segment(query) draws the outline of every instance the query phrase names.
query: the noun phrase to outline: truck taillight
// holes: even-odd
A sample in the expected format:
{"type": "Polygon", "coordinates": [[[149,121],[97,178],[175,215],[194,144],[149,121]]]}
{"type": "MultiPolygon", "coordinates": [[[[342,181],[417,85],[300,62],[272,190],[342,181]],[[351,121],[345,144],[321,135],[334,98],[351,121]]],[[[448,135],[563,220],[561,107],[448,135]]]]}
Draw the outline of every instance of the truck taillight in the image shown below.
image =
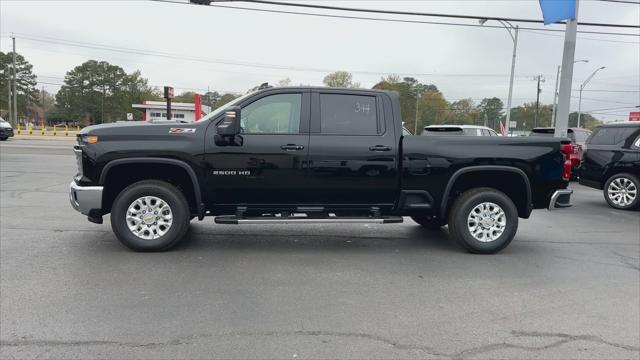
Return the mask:
{"type": "Polygon", "coordinates": [[[574,147],[573,145],[569,143],[570,144],[563,144],[560,146],[560,150],[563,154],[565,158],[565,160],[568,159],[571,154],[574,153],[574,147]]]}
{"type": "Polygon", "coordinates": [[[563,170],[563,174],[562,177],[564,178],[562,179],[567,181],[570,180],[572,171],[572,164],[571,160],[565,160],[563,170]]]}

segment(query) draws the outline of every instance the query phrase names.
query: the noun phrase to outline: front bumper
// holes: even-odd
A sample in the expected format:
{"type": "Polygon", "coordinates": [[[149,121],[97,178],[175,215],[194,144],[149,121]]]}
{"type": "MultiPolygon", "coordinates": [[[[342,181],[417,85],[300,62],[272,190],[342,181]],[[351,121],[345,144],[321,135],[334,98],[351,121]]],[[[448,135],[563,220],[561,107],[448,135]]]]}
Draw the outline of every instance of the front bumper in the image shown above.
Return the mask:
{"type": "Polygon", "coordinates": [[[553,210],[570,207],[572,206],[571,201],[571,196],[574,190],[566,189],[562,189],[560,190],[556,190],[553,194],[551,198],[548,206],[548,210],[553,210]]]}
{"type": "Polygon", "coordinates": [[[102,205],[103,186],[79,186],[73,180],[70,185],[70,192],[69,194],[71,206],[77,211],[85,215],[90,215],[91,210],[96,210],[101,211],[102,205]]]}
{"type": "Polygon", "coordinates": [[[12,128],[0,128],[0,137],[5,138],[12,137],[14,136],[14,132],[12,128]]]}

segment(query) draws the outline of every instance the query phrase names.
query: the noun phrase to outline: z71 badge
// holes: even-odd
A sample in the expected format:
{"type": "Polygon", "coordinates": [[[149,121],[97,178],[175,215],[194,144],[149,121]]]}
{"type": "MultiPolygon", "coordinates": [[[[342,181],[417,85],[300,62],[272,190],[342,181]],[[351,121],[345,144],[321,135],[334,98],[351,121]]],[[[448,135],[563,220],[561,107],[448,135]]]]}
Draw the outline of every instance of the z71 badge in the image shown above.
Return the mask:
{"type": "Polygon", "coordinates": [[[179,134],[194,133],[196,132],[196,128],[170,128],[169,133],[172,134],[179,134]]]}

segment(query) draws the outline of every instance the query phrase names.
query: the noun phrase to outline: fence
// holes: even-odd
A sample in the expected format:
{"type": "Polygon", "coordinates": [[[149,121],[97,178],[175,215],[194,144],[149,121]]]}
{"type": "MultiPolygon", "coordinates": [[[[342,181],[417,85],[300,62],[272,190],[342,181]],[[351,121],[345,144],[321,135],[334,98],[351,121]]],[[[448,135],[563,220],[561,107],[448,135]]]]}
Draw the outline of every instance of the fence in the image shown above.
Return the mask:
{"type": "Polygon", "coordinates": [[[32,124],[28,124],[23,130],[21,124],[17,124],[16,129],[17,135],[35,135],[62,136],[75,136],[75,133],[80,131],[80,127],[78,126],[74,128],[67,125],[62,126],[55,125],[51,127],[47,127],[44,123],[39,126],[35,126],[32,124]]]}

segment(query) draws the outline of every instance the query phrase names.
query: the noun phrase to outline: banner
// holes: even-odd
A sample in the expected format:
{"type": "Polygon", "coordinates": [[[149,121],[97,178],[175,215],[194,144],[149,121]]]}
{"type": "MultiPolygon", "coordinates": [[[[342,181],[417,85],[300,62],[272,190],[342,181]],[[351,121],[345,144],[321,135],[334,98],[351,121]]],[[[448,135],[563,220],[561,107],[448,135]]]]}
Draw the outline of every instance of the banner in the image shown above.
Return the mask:
{"type": "Polygon", "coordinates": [[[546,25],[558,22],[564,20],[576,20],[576,4],[577,0],[539,0],[540,8],[541,8],[544,20],[544,24],[546,25]]]}

